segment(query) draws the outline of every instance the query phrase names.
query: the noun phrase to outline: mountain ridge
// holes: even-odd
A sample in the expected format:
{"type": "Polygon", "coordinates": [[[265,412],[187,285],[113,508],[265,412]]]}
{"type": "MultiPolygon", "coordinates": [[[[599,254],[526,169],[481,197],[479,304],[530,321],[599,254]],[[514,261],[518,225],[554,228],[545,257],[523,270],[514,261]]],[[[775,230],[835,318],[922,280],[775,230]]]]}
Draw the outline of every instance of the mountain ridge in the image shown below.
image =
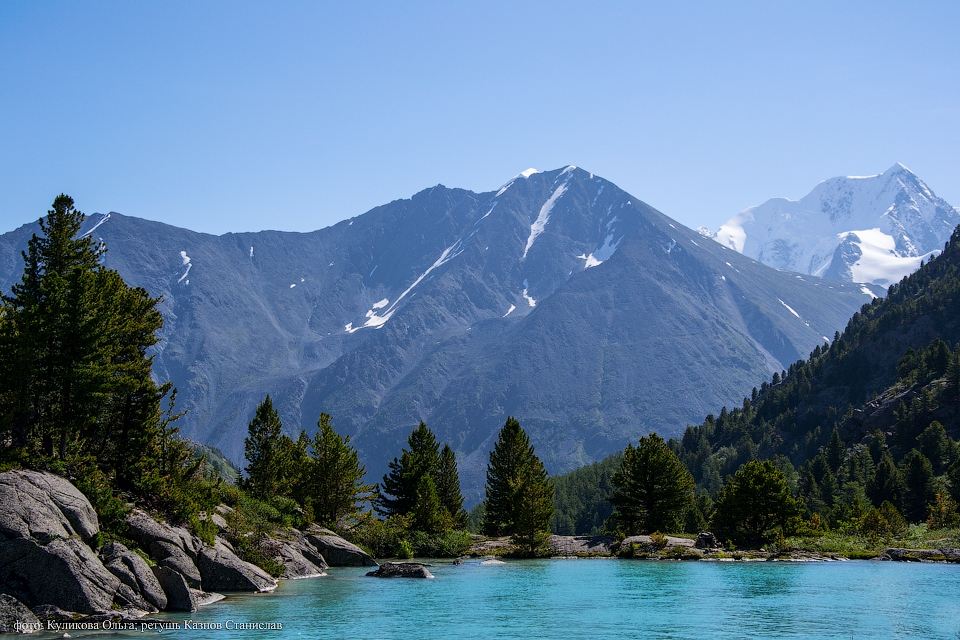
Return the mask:
{"type": "MultiPolygon", "coordinates": [[[[268,231],[211,236],[117,214],[89,218],[85,227],[106,243],[105,266],[117,269],[129,283],[165,297],[161,306],[166,322],[155,356],[156,376],[174,381],[186,410],[182,432],[239,462],[247,423],[258,401],[270,392],[289,433],[313,429],[320,410],[332,415],[335,428],[350,435],[376,480],[420,419],[458,452],[465,495],[473,501],[481,494],[487,451],[507,414],[519,418],[551,472],[564,471],[600,458],[654,429],[671,436],[713,407],[730,401],[833,334],[868,297],[861,286],[778,272],[703,238],[594,174],[568,167],[514,178],[497,191],[479,193],[439,185],[309,234],[268,231]]],[[[31,232],[29,226],[0,237],[0,284],[7,288],[22,270],[15,257],[31,232]]]]}

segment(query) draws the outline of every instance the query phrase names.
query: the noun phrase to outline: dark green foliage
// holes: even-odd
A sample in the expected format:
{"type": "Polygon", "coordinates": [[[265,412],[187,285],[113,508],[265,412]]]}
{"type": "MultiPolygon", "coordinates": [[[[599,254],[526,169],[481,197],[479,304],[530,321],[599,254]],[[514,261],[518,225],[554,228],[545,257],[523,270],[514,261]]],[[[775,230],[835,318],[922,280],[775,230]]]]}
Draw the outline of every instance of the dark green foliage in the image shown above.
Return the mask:
{"type": "Polygon", "coordinates": [[[467,515],[463,507],[463,497],[461,492],[456,455],[449,445],[445,444],[440,454],[440,458],[436,481],[438,498],[441,506],[443,506],[449,516],[451,529],[466,529],[467,515]]]}
{"type": "Polygon", "coordinates": [[[389,463],[389,472],[383,478],[375,504],[377,512],[385,516],[409,514],[414,508],[416,503],[417,490],[424,475],[436,476],[440,466],[439,446],[432,431],[421,421],[419,425],[408,438],[409,449],[403,449],[400,457],[389,463]]]}
{"type": "Polygon", "coordinates": [[[620,531],[627,536],[649,533],[656,531],[679,531],[684,513],[693,504],[694,478],[660,436],[652,432],[648,437],[641,438],[637,447],[628,445],[624,452],[620,468],[612,478],[614,491],[610,499],[615,509],[607,528],[620,531]]]}
{"type": "Polygon", "coordinates": [[[549,523],[553,513],[553,485],[549,480],[542,463],[536,455],[527,435],[514,417],[509,417],[501,430],[487,468],[485,508],[483,530],[486,535],[496,536],[511,535],[533,552],[549,530],[549,523]]]}
{"type": "Polygon", "coordinates": [[[933,470],[929,460],[916,449],[912,449],[903,459],[900,465],[905,487],[904,516],[911,522],[922,522],[927,518],[930,505],[934,502],[936,491],[933,470]]]}
{"type": "Polygon", "coordinates": [[[271,398],[268,394],[257,407],[255,415],[248,425],[248,437],[244,439],[245,455],[248,464],[245,470],[247,475],[245,487],[252,495],[262,500],[267,500],[282,493],[282,475],[284,471],[284,446],[281,422],[277,412],[273,407],[271,398]]]}
{"type": "Polygon", "coordinates": [[[754,461],[746,463],[733,477],[728,477],[717,497],[712,525],[719,537],[737,542],[758,543],[774,539],[778,534],[789,535],[799,511],[782,472],[770,461],[754,461]]]}
{"type": "Polygon", "coordinates": [[[212,504],[218,483],[207,478],[205,457],[196,458],[193,448],[179,438],[175,422],[180,416],[173,410],[174,392],[169,396],[170,408],[165,414],[160,406],[171,385],[157,385],[152,378],[152,359],[146,351],[157,342],[162,320],[155,300],[142,289],[129,287],[116,272],[101,267],[103,248],[87,236],[77,237],[85,215],[75,209],[72,198],[61,194],[40,224],[42,236],[33,235],[24,254],[24,276],[3,299],[0,325],[0,456],[8,463],[49,469],[68,475],[90,496],[107,528],[122,528],[118,492],[133,498],[175,520],[186,523],[212,504]]]}
{"type": "Polygon", "coordinates": [[[866,488],[867,494],[875,506],[887,501],[894,505],[903,506],[906,491],[903,476],[895,464],[891,455],[887,450],[883,455],[876,468],[874,477],[868,484],[866,488]]]}
{"type": "Polygon", "coordinates": [[[917,439],[919,450],[931,463],[935,475],[943,474],[956,458],[956,448],[952,440],[948,437],[942,424],[934,420],[920,435],[917,439]]]}
{"type": "Polygon", "coordinates": [[[325,526],[337,529],[341,521],[359,518],[363,503],[372,500],[374,487],[363,483],[365,469],[359,462],[358,452],[351,446],[349,436],[341,436],[332,428],[329,414],[321,413],[318,423],[318,430],[310,444],[309,457],[302,472],[302,480],[295,492],[302,496],[300,500],[305,507],[309,505],[315,521],[325,526]]]}
{"type": "Polygon", "coordinates": [[[619,469],[622,455],[618,453],[587,466],[553,478],[555,490],[554,500],[555,512],[551,521],[550,530],[557,535],[599,535],[605,523],[614,510],[608,498],[613,494],[612,476],[619,469]]]}

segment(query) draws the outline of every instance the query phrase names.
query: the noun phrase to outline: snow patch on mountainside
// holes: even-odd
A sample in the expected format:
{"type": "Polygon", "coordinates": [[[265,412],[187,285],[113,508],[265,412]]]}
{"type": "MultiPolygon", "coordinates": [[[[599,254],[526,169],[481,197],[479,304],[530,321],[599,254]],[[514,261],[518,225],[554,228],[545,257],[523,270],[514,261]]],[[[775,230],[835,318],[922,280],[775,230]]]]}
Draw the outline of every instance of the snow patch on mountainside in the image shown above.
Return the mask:
{"type": "MultiPolygon", "coordinates": [[[[530,234],[527,241],[521,260],[525,259],[530,249],[537,238],[543,232],[545,227],[549,220],[550,214],[556,202],[563,194],[566,190],[571,175],[567,177],[563,184],[556,188],[551,196],[542,206],[536,219],[531,226],[530,234]]],[[[568,172],[565,169],[564,173],[568,172]]]]}
{"type": "Polygon", "coordinates": [[[108,212],[107,214],[101,214],[101,217],[92,228],[87,231],[78,237],[85,237],[93,233],[96,229],[109,220],[111,216],[108,212]]]}
{"type": "Polygon", "coordinates": [[[798,201],[776,198],[738,213],[725,223],[713,237],[719,243],[775,268],[835,279],[889,286],[917,268],[921,262],[938,252],[960,221],[960,211],[934,195],[926,184],[900,163],[881,174],[870,176],[846,176],[823,181],[809,194],[798,201]]]}
{"type": "MultiPolygon", "coordinates": [[[[185,279],[186,279],[192,267],[191,258],[187,256],[186,251],[181,250],[180,254],[182,261],[182,265],[186,266],[186,270],[184,272],[180,277],[177,282],[179,283],[185,279]]],[[[188,280],[186,284],[190,284],[188,280]]]]}

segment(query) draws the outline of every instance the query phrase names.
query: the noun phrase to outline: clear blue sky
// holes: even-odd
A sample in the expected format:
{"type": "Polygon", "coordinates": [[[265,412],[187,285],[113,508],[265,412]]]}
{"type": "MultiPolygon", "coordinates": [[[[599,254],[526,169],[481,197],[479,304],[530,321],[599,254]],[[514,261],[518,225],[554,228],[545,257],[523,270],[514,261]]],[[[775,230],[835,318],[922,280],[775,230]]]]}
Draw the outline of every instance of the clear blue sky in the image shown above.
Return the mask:
{"type": "Polygon", "coordinates": [[[528,166],[544,170],[575,164],[600,175],[688,226],[716,228],[737,211],[779,195],[799,199],[824,178],[878,173],[901,161],[951,204],[960,206],[960,2],[566,2],[68,2],[0,1],[0,232],[41,217],[59,192],[69,193],[85,213],[115,211],[208,232],[318,229],[439,183],[480,191],[493,190],[528,166]]]}

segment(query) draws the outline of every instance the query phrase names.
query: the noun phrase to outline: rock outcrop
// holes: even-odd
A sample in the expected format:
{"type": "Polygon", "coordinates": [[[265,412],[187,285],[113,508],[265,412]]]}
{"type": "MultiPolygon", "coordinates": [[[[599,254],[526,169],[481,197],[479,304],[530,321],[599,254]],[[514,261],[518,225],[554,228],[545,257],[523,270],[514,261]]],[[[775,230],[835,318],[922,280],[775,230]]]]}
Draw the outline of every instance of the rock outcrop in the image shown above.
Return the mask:
{"type": "Polygon", "coordinates": [[[397,563],[387,562],[380,566],[375,570],[369,572],[365,575],[369,577],[390,578],[435,578],[426,566],[420,563],[397,563]]]}
{"type": "Polygon", "coordinates": [[[67,538],[75,535],[87,541],[99,532],[99,526],[95,510],[83,494],[66,479],[49,473],[16,470],[0,474],[0,535],[8,539],[17,538],[32,538],[43,544],[54,538],[67,538]]]}
{"type": "Polygon", "coordinates": [[[563,536],[551,535],[547,541],[553,555],[558,556],[601,555],[610,555],[616,543],[615,537],[607,536],[563,536]]]}
{"type": "Polygon", "coordinates": [[[371,556],[355,545],[345,540],[329,530],[314,526],[306,532],[306,540],[316,548],[329,566],[378,566],[378,564],[371,556]]]}
{"type": "Polygon", "coordinates": [[[176,611],[196,611],[198,604],[193,592],[182,575],[169,567],[157,565],[152,568],[154,574],[168,599],[167,610],[176,611]]]}
{"type": "MultiPolygon", "coordinates": [[[[19,538],[0,543],[0,582],[2,590],[30,607],[42,604],[51,604],[65,610],[88,614],[109,611],[116,600],[121,581],[106,569],[88,546],[76,538],[55,539],[42,546],[34,539],[19,538]]],[[[117,603],[121,605],[128,604],[128,597],[122,597],[117,603]]]]}
{"type": "Polygon", "coordinates": [[[105,545],[98,552],[106,569],[114,575],[123,583],[139,594],[157,610],[166,610],[168,601],[164,591],[151,568],[141,556],[117,542],[112,542],[105,545]]]}
{"type": "Polygon", "coordinates": [[[205,590],[222,591],[237,591],[260,592],[274,590],[278,584],[274,578],[258,567],[240,559],[222,543],[218,541],[215,546],[202,548],[198,555],[197,564],[205,590]]]}

